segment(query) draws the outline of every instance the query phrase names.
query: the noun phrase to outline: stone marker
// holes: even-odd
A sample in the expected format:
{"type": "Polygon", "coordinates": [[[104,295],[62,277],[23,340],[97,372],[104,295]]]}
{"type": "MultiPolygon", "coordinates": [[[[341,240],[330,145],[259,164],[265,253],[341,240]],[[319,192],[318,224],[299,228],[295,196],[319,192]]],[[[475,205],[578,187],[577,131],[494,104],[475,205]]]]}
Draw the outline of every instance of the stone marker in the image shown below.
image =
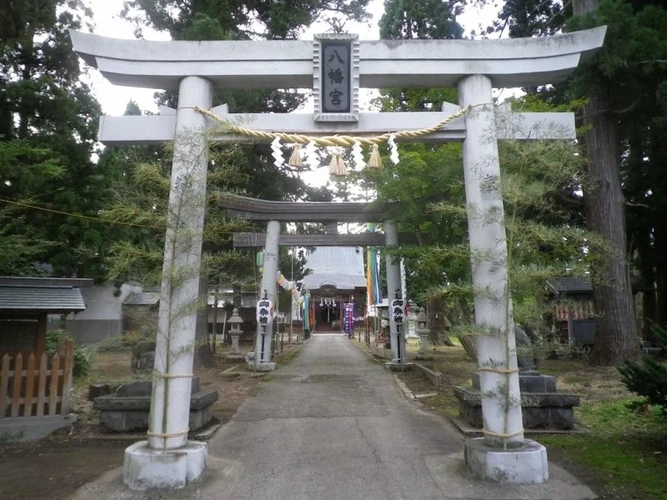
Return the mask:
{"type": "Polygon", "coordinates": [[[426,360],[433,359],[429,352],[429,338],[431,330],[427,326],[427,318],[424,307],[420,307],[416,319],[417,324],[415,331],[420,338],[420,349],[416,356],[416,359],[421,360],[426,360]]]}
{"type": "Polygon", "coordinates": [[[234,308],[231,317],[228,322],[231,326],[228,332],[231,339],[231,347],[227,357],[227,361],[244,361],[244,356],[239,347],[239,338],[243,332],[240,328],[240,326],[243,322],[239,315],[238,308],[234,308]]]}

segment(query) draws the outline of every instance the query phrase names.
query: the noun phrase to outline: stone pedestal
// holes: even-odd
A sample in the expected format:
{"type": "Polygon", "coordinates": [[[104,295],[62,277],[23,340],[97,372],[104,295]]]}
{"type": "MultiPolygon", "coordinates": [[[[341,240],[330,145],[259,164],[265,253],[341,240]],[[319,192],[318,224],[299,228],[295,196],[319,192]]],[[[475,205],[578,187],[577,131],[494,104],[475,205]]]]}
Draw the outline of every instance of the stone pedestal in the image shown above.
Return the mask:
{"type": "Polygon", "coordinates": [[[428,349],[428,335],[419,335],[421,343],[419,352],[417,353],[416,358],[418,360],[426,360],[433,359],[431,355],[429,354],[428,349]]]}
{"type": "Polygon", "coordinates": [[[393,361],[384,363],[385,368],[391,371],[395,371],[399,372],[412,370],[413,367],[413,363],[404,363],[393,361]]]}
{"type": "Polygon", "coordinates": [[[191,482],[198,480],[206,469],[207,461],[207,444],[195,441],[187,441],[185,445],[177,449],[157,450],[150,448],[147,441],[141,441],[132,445],[125,450],[123,477],[125,483],[131,490],[140,491],[154,488],[165,489],[175,489],[182,488],[191,482]]]}
{"type": "Polygon", "coordinates": [[[416,360],[425,360],[432,359],[428,351],[429,347],[429,340],[430,330],[427,326],[428,319],[424,308],[421,306],[415,320],[418,326],[414,329],[420,338],[420,349],[416,356],[416,360]]]}
{"type": "MultiPolygon", "coordinates": [[[[519,379],[523,422],[523,426],[527,429],[538,429],[571,430],[575,426],[573,408],[581,403],[578,395],[559,393],[557,391],[555,377],[543,375],[536,371],[520,372],[519,379]]],[[[455,387],[455,395],[459,400],[459,416],[471,426],[482,429],[483,425],[482,404],[481,400],[479,374],[474,374],[473,379],[473,388],[455,387]]]]}
{"type": "Polygon", "coordinates": [[[276,366],[276,362],[269,362],[265,363],[253,363],[249,365],[249,369],[259,372],[264,372],[271,371],[275,370],[276,366]]]}
{"type": "Polygon", "coordinates": [[[227,361],[244,361],[245,358],[239,347],[239,339],[242,333],[240,326],[243,322],[238,313],[238,309],[234,307],[231,318],[227,321],[231,324],[229,333],[231,340],[231,347],[227,357],[227,361]]]}
{"type": "Polygon", "coordinates": [[[242,333],[241,331],[233,332],[235,331],[230,331],[229,333],[231,340],[231,347],[229,352],[227,356],[227,361],[244,361],[244,356],[240,349],[239,344],[239,338],[242,333]]]}
{"type": "MultiPolygon", "coordinates": [[[[100,423],[109,430],[116,432],[128,432],[148,429],[152,384],[149,380],[142,382],[134,382],[122,385],[115,394],[95,398],[93,402],[93,408],[100,411],[100,423]]],[[[200,390],[198,377],[192,378],[189,410],[188,427],[191,431],[199,429],[206,425],[213,418],[213,405],[218,398],[218,393],[214,390],[200,390]]]]}
{"type": "Polygon", "coordinates": [[[467,440],[464,446],[465,462],[469,470],[475,478],[501,483],[518,484],[541,484],[549,479],[546,447],[532,440],[524,440],[521,446],[505,450],[490,447],[485,444],[483,438],[467,440]]]}

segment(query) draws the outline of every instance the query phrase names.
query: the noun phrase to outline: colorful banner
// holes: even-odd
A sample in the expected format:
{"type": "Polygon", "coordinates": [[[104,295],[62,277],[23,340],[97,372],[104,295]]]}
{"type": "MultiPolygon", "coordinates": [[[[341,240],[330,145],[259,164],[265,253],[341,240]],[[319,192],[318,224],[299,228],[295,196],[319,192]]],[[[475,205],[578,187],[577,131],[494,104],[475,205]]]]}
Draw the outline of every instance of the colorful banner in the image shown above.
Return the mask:
{"type": "Polygon", "coordinates": [[[310,320],[310,303],[309,305],[310,300],[310,296],[311,295],[307,294],[304,296],[303,307],[303,325],[304,329],[308,329],[309,328],[310,320]]]}
{"type": "MultiPolygon", "coordinates": [[[[382,295],[380,285],[378,262],[378,253],[376,247],[367,247],[367,268],[366,270],[368,305],[374,305],[382,303],[382,295]]],[[[375,228],[374,224],[368,224],[368,229],[371,233],[375,232],[375,228]]]]}
{"type": "Polygon", "coordinates": [[[298,304],[302,304],[304,299],[297,287],[295,282],[287,280],[281,272],[277,270],[276,276],[276,280],[279,286],[285,290],[291,291],[291,295],[298,304]]]}
{"type": "Polygon", "coordinates": [[[303,297],[303,304],[302,302],[303,310],[303,328],[313,330],[315,323],[315,305],[310,299],[310,292],[306,291],[305,295],[303,297]]]}
{"type": "Polygon", "coordinates": [[[354,303],[345,303],[344,306],[343,327],[345,333],[351,333],[354,329],[354,303]]]}

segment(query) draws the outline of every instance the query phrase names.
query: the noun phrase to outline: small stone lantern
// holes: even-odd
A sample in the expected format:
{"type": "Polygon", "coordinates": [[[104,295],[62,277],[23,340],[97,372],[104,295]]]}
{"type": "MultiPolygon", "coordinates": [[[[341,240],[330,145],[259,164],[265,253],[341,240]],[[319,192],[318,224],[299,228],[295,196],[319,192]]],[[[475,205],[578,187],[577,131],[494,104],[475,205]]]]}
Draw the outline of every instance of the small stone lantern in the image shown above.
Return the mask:
{"type": "Polygon", "coordinates": [[[421,342],[420,349],[416,356],[416,359],[421,360],[425,360],[432,359],[428,351],[430,330],[427,326],[427,316],[423,307],[419,307],[419,312],[416,318],[417,325],[415,329],[416,333],[419,335],[421,342]]]}
{"type": "Polygon", "coordinates": [[[244,357],[239,347],[239,336],[243,333],[240,326],[243,322],[238,313],[238,308],[234,308],[231,317],[227,322],[231,325],[230,327],[229,334],[231,338],[231,348],[227,356],[227,361],[242,361],[244,357]]]}

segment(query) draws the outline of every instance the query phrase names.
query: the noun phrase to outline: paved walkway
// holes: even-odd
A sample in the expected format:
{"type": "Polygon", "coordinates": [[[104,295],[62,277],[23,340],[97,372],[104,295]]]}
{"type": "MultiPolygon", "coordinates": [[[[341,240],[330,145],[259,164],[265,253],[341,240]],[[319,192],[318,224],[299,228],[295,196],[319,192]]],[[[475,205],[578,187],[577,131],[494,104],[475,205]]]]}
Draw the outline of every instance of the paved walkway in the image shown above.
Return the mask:
{"type": "Polygon", "coordinates": [[[524,499],[574,500],[595,498],[594,494],[566,472],[552,465],[550,469],[551,479],[546,485],[512,486],[480,482],[469,479],[462,461],[462,438],[448,422],[432,414],[422,411],[402,394],[392,374],[386,371],[341,335],[315,335],[306,344],[295,359],[271,374],[255,396],[245,401],[232,421],[223,427],[209,443],[209,467],[204,481],[179,491],[145,494],[131,493],[122,486],[122,471],[114,471],[80,490],[76,498],[204,498],[220,500],[319,499],[366,500],[433,499],[479,500],[524,499]]]}

